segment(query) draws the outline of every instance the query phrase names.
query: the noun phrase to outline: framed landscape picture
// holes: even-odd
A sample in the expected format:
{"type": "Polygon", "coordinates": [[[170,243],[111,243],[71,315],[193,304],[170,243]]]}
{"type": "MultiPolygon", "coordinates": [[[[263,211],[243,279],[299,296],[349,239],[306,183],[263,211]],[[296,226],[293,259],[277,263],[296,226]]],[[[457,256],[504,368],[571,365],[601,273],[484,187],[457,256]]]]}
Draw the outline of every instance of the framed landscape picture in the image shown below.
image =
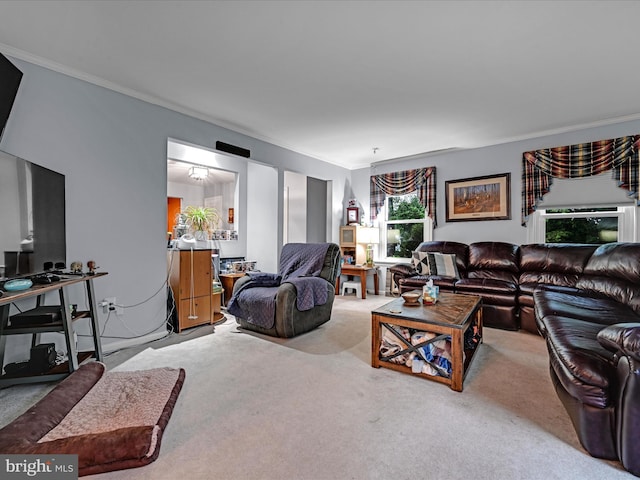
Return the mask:
{"type": "Polygon", "coordinates": [[[445,183],[446,205],[446,222],[461,221],[490,220],[507,220],[511,218],[510,201],[510,173],[447,181],[445,183]]]}

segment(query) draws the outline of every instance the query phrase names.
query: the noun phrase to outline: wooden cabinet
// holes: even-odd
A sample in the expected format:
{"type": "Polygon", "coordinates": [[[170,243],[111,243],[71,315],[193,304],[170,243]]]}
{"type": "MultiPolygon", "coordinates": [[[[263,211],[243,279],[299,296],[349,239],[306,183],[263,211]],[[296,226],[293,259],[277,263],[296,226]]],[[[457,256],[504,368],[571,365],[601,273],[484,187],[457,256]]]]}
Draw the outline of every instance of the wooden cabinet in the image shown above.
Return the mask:
{"type": "Polygon", "coordinates": [[[360,227],[356,225],[340,226],[340,248],[342,257],[349,256],[353,258],[353,263],[359,265],[366,263],[366,247],[362,244],[358,243],[358,231],[360,227]]]}
{"type": "Polygon", "coordinates": [[[178,321],[177,330],[179,332],[184,329],[200,325],[214,323],[214,313],[212,307],[212,250],[169,250],[170,286],[173,292],[178,321]]]}

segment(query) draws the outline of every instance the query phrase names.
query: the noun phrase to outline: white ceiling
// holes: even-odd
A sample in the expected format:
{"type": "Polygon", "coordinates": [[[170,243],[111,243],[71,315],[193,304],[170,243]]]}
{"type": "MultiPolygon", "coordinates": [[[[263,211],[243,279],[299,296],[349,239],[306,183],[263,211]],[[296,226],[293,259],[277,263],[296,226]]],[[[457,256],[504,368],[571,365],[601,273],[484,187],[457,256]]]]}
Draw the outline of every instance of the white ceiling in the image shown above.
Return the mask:
{"type": "Polygon", "coordinates": [[[206,120],[313,157],[350,168],[364,167],[374,162],[443,149],[477,147],[620,121],[640,118],[638,47],[640,43],[640,1],[135,1],[0,1],[0,51],[206,120]]]}

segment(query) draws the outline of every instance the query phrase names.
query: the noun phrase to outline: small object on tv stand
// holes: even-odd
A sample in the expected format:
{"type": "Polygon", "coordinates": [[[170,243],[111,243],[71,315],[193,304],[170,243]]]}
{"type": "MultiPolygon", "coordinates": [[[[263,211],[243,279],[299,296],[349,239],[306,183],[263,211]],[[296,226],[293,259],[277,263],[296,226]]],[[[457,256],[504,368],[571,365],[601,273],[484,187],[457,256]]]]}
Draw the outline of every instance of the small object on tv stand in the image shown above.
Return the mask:
{"type": "Polygon", "coordinates": [[[87,275],[95,275],[96,273],[96,269],[100,268],[97,266],[95,261],[91,260],[90,259],[87,263],[87,267],[89,271],[88,271],[87,275]]]}
{"type": "Polygon", "coordinates": [[[83,266],[82,262],[76,261],[75,261],[71,263],[70,267],[71,273],[78,274],[82,273],[82,270],[83,266]]]}
{"type": "Polygon", "coordinates": [[[32,277],[32,281],[34,284],[38,284],[42,285],[49,284],[52,282],[51,278],[46,274],[40,274],[32,277]]]}
{"type": "Polygon", "coordinates": [[[30,279],[24,278],[26,279],[16,279],[7,281],[3,286],[4,290],[9,291],[17,291],[26,290],[32,287],[33,283],[30,279]]]}

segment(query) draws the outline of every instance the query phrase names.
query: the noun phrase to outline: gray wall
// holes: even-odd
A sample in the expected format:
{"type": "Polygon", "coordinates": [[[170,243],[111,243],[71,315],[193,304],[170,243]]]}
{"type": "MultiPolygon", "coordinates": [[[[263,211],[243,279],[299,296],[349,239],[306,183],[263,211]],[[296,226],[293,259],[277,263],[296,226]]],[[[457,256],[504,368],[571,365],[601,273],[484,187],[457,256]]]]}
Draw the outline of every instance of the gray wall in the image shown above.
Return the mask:
{"type": "MultiPolygon", "coordinates": [[[[352,181],[354,194],[365,210],[365,219],[369,217],[369,180],[372,175],[422,167],[433,166],[437,167],[437,227],[434,231],[434,240],[458,241],[468,243],[479,241],[504,241],[519,244],[526,243],[526,228],[521,226],[521,161],[523,152],[543,148],[595,141],[640,133],[640,121],[632,121],[555,135],[475,149],[414,157],[407,159],[381,164],[376,167],[360,169],[352,172],[352,181]],[[476,221],[466,222],[446,222],[445,201],[445,182],[449,180],[504,173],[511,172],[511,220],[476,221]]],[[[619,193],[597,189],[590,192],[592,198],[607,202],[619,193]]],[[[550,196],[557,189],[560,182],[556,182],[551,188],[550,196]]],[[[580,183],[575,183],[575,189],[581,190],[580,183]]]]}
{"type": "MultiPolygon", "coordinates": [[[[520,159],[523,151],[639,133],[640,121],[626,123],[479,149],[409,159],[351,172],[347,170],[247,136],[20,60],[12,59],[25,75],[0,145],[0,149],[66,175],[67,262],[94,260],[108,276],[95,282],[97,299],[115,296],[120,305],[139,305],[125,310],[124,316],[111,318],[105,328],[106,316],[100,313],[101,328],[106,330],[102,343],[113,348],[140,342],[124,340],[137,335],[147,338],[163,334],[165,317],[166,240],[167,140],[171,138],[210,148],[219,140],[250,149],[252,160],[276,168],[278,201],[273,203],[273,218],[279,219],[276,228],[281,243],[282,221],[281,209],[285,170],[328,181],[332,184],[330,239],[337,241],[348,199],[357,198],[368,219],[369,178],[371,174],[432,165],[438,167],[438,224],[434,238],[463,241],[502,240],[523,243],[527,233],[520,225],[520,159]],[[445,223],[444,184],[446,180],[511,171],[512,221],[498,221],[445,223]]],[[[248,219],[247,210],[254,200],[249,189],[237,212],[240,218],[248,219]]],[[[244,238],[260,236],[264,224],[248,221],[244,238]]],[[[252,248],[252,260],[270,264],[261,248],[252,248]]],[[[73,301],[83,307],[82,288],[71,291],[73,301]]],[[[243,255],[247,254],[246,244],[241,248],[243,255]]]]}
{"type": "MultiPolygon", "coordinates": [[[[21,86],[0,145],[0,149],[66,175],[67,262],[78,260],[85,263],[92,258],[109,275],[95,282],[97,299],[116,296],[118,304],[139,306],[125,309],[124,316],[111,318],[106,326],[103,345],[124,346],[131,342],[122,339],[136,335],[161,334],[165,331],[166,300],[164,284],[166,276],[166,249],[167,139],[172,138],[210,148],[219,140],[250,149],[253,160],[278,168],[278,192],[282,192],[281,173],[284,168],[334,182],[333,205],[342,205],[349,171],[167,109],[16,59],[11,59],[24,73],[21,86]]],[[[82,290],[71,291],[74,300],[82,306],[82,290]]],[[[340,219],[336,215],[331,236],[336,240],[340,219]]],[[[240,206],[239,216],[246,219],[247,201],[240,206]]],[[[259,234],[249,223],[245,237],[259,234]]],[[[107,318],[101,313],[99,319],[102,330],[107,318]]],[[[282,231],[281,223],[276,230],[282,231]]]]}
{"type": "Polygon", "coordinates": [[[248,197],[247,216],[248,229],[251,233],[247,237],[247,250],[246,257],[249,262],[260,258],[257,268],[265,272],[278,272],[278,257],[280,249],[278,245],[278,212],[276,207],[278,203],[278,178],[277,171],[271,167],[254,163],[248,163],[248,181],[247,190],[251,193],[248,197]]]}
{"type": "Polygon", "coordinates": [[[303,243],[307,241],[307,185],[306,176],[296,172],[284,171],[284,192],[285,190],[284,220],[283,243],[303,243]]]}
{"type": "Polygon", "coordinates": [[[325,242],[327,237],[326,232],[327,204],[327,182],[313,178],[307,177],[307,230],[306,234],[307,242],[314,243],[321,243],[325,242]]]}

